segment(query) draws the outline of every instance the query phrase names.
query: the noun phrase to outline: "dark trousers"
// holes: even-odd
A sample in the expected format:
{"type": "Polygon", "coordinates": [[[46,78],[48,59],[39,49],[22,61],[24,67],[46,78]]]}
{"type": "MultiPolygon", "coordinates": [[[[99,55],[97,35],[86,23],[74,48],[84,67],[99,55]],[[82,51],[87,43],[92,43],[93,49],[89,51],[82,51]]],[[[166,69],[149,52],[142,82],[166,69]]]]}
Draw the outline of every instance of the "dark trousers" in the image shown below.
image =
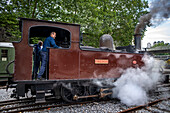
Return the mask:
{"type": "Polygon", "coordinates": [[[42,51],[40,52],[42,60],[41,63],[41,67],[38,74],[38,78],[41,78],[44,73],[45,72],[48,60],[48,52],[44,52],[42,51]]]}

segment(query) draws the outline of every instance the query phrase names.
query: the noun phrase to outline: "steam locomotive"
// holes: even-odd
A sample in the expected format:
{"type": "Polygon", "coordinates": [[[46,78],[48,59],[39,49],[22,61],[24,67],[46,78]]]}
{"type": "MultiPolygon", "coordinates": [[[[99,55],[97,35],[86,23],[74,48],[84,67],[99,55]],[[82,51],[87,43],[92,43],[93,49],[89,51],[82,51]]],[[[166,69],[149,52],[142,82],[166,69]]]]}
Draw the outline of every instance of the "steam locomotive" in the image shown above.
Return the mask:
{"type": "Polygon", "coordinates": [[[109,80],[113,82],[121,76],[123,70],[131,67],[136,68],[141,68],[144,64],[143,60],[142,62],[143,53],[136,53],[135,50],[140,49],[140,38],[137,34],[135,40],[136,44],[134,49],[132,46],[126,47],[119,47],[115,50],[113,46],[113,41],[112,37],[108,35],[104,35],[101,37],[100,48],[95,48],[87,46],[81,46],[81,40],[80,25],[67,23],[38,20],[26,18],[20,18],[20,28],[22,33],[22,37],[20,42],[13,42],[15,50],[15,58],[14,65],[15,63],[14,73],[9,86],[10,87],[15,89],[10,97],[15,97],[19,99],[21,97],[25,97],[27,92],[31,91],[31,95],[36,96],[36,102],[41,102],[46,100],[45,94],[50,94],[57,98],[57,99],[61,98],[68,102],[73,102],[81,100],[85,98],[101,98],[112,94],[111,88],[116,87],[111,84],[107,84],[106,82],[101,82],[100,85],[93,81],[97,80],[101,81],[109,80]],[[63,48],[49,48],[49,62],[44,76],[45,80],[36,81],[32,78],[33,62],[33,54],[32,56],[34,46],[33,45],[32,40],[38,38],[43,40],[45,38],[49,36],[52,31],[56,32],[56,36],[57,36],[55,40],[58,46],[60,46],[63,48]]]}

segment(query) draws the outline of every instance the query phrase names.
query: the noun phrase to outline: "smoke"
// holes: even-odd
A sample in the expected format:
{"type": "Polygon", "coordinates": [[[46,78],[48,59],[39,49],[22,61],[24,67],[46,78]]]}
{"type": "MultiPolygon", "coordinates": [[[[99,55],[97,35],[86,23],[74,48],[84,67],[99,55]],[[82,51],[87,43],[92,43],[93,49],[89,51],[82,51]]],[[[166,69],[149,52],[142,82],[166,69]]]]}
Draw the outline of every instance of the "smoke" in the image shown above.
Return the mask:
{"type": "Polygon", "coordinates": [[[134,105],[141,105],[146,103],[148,99],[147,94],[147,92],[155,87],[157,82],[160,80],[161,80],[161,73],[159,72],[160,66],[164,65],[163,62],[159,61],[157,61],[152,57],[148,57],[150,56],[145,55],[142,60],[145,62],[145,66],[140,69],[141,68],[130,68],[124,71],[122,75],[114,84],[117,87],[113,89],[113,97],[116,97],[120,99],[122,103],[123,103],[129,106],[134,105]]]}
{"type": "Polygon", "coordinates": [[[154,26],[154,23],[160,24],[164,19],[168,19],[170,16],[170,0],[156,0],[150,4],[152,5],[151,6],[150,11],[149,13],[145,15],[140,17],[139,22],[140,23],[136,26],[135,33],[136,34],[140,34],[142,30],[146,27],[146,25],[150,23],[152,19],[152,23],[154,26]]]}

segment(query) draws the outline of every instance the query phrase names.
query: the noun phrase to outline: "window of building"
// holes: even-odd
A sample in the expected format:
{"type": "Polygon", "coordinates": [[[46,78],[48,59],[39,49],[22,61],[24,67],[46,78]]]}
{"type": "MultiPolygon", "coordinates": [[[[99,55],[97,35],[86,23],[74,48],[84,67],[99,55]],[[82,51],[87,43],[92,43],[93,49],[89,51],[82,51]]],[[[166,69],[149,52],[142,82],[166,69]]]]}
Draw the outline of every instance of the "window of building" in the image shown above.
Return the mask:
{"type": "Polygon", "coordinates": [[[8,59],[8,50],[4,49],[2,49],[1,52],[1,61],[7,61],[8,59]]]}

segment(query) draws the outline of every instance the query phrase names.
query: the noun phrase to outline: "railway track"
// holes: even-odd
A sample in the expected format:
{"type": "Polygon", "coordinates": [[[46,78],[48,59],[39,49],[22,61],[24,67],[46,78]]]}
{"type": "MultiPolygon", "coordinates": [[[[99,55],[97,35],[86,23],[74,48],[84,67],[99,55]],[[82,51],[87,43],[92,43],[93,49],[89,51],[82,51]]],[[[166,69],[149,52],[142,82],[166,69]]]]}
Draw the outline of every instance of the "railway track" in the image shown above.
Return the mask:
{"type": "Polygon", "coordinates": [[[0,103],[0,107],[2,107],[8,105],[19,104],[27,102],[32,102],[34,98],[28,98],[24,99],[18,100],[13,100],[1,101],[0,103]]]}
{"type": "Polygon", "coordinates": [[[159,113],[160,112],[167,113],[165,112],[169,113],[170,111],[170,105],[167,104],[170,103],[170,98],[162,98],[164,99],[159,99],[155,101],[147,103],[148,104],[138,106],[124,110],[118,113],[124,113],[139,112],[154,112],[154,113],[158,112],[159,113]],[[166,106],[164,108],[160,106],[166,106]]]}
{"type": "MultiPolygon", "coordinates": [[[[28,112],[34,111],[47,109],[52,108],[66,106],[76,105],[81,104],[81,105],[90,103],[95,102],[97,101],[76,102],[78,103],[69,103],[58,101],[58,103],[57,103],[53,101],[46,101],[48,102],[40,103],[34,103],[23,105],[16,106],[8,108],[3,108],[5,109],[0,110],[0,112],[6,112],[10,113],[23,112],[27,111],[28,112]]],[[[168,109],[170,106],[167,104],[170,103],[170,98],[162,98],[164,99],[155,100],[157,101],[150,102],[147,104],[138,106],[124,110],[123,110],[118,113],[125,113],[138,112],[136,113],[141,112],[160,112],[167,113],[165,112],[169,113],[170,111],[170,109],[168,109]],[[167,107],[165,108],[160,108],[162,107],[159,107],[163,105],[167,107]]],[[[106,101],[107,103],[107,100],[106,101]]]]}
{"type": "Polygon", "coordinates": [[[153,92],[152,93],[152,94],[157,95],[162,95],[164,93],[169,94],[165,97],[162,97],[160,100],[160,98],[154,101],[149,100],[151,101],[150,102],[144,105],[136,106],[131,108],[125,109],[119,112],[120,113],[134,113],[132,112],[136,113],[134,112],[139,113],[147,112],[156,113],[170,113],[170,94],[169,96],[170,92],[170,83],[166,84],[160,84],[156,86],[156,88],[157,90],[153,92]],[[159,90],[157,89],[161,88],[164,90],[159,90]]]}
{"type": "Polygon", "coordinates": [[[6,86],[0,86],[0,89],[6,89],[8,87],[6,86]]]}
{"type": "MultiPolygon", "coordinates": [[[[87,101],[83,102],[71,103],[64,102],[61,100],[56,100],[50,96],[46,98],[46,102],[39,103],[35,103],[35,99],[34,97],[30,98],[20,99],[21,100],[16,100],[0,101],[0,112],[6,112],[10,113],[21,112],[29,111],[28,112],[34,111],[43,110],[51,108],[55,108],[57,109],[63,106],[79,105],[83,106],[82,105],[90,103],[96,103],[103,101],[105,101],[101,103],[105,104],[110,101],[118,101],[116,102],[120,103],[119,100],[102,100],[99,102],[98,100],[87,101]]],[[[149,103],[144,105],[138,106],[132,108],[126,107],[128,108],[122,109],[120,107],[120,113],[131,112],[136,112],[140,111],[142,112],[146,111],[147,112],[170,112],[170,109],[167,108],[170,108],[170,97],[166,97],[168,98],[159,99],[155,101],[153,101],[149,103]],[[160,107],[160,106],[164,106],[165,107],[160,107]]],[[[157,86],[158,88],[162,87],[169,88],[169,86],[170,84],[162,84],[157,86]]],[[[165,91],[160,91],[159,94],[161,95],[162,92],[170,92],[167,90],[165,91]]]]}
{"type": "Polygon", "coordinates": [[[170,87],[170,83],[166,84],[161,84],[157,85],[158,89],[160,87],[170,87]]]}
{"type": "Polygon", "coordinates": [[[15,100],[1,101],[0,104],[0,112],[4,112],[13,113],[17,112],[30,111],[34,110],[45,109],[45,107],[43,109],[43,105],[45,105],[47,108],[48,106],[48,104],[57,104],[55,103],[59,102],[59,100],[57,101],[53,98],[48,98],[46,102],[36,103],[35,102],[35,98],[26,98],[19,100],[15,100]]]}
{"type": "Polygon", "coordinates": [[[19,101],[6,101],[0,102],[2,103],[0,106],[1,107],[0,112],[5,112],[12,113],[30,111],[28,112],[33,111],[42,110],[50,108],[58,107],[67,106],[81,104],[81,105],[84,104],[95,102],[97,101],[88,101],[82,102],[70,103],[64,102],[61,100],[49,99],[48,98],[46,102],[37,103],[36,104],[34,100],[25,99],[25,100],[20,101],[18,102],[20,103],[16,103],[19,101]],[[11,106],[12,104],[12,107],[7,107],[8,105],[11,106]],[[3,109],[2,104],[5,106],[3,109]],[[5,105],[3,102],[7,102],[5,105]]]}

